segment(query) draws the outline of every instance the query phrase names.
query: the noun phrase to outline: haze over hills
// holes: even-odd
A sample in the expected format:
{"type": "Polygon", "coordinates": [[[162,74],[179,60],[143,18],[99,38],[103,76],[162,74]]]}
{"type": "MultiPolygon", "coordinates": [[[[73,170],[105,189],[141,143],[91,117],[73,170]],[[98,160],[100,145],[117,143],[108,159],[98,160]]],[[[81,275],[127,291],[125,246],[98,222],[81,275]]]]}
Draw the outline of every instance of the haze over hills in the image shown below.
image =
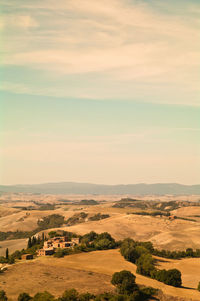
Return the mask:
{"type": "Polygon", "coordinates": [[[142,183],[138,184],[118,185],[111,185],[95,184],[87,183],[65,182],[59,182],[57,183],[53,183],[18,185],[0,185],[0,192],[7,192],[20,193],[18,192],[27,193],[34,193],[57,194],[129,194],[150,195],[148,194],[161,195],[169,194],[176,195],[196,195],[200,194],[200,185],[185,185],[174,183],[164,183],[148,184],[142,183]]]}

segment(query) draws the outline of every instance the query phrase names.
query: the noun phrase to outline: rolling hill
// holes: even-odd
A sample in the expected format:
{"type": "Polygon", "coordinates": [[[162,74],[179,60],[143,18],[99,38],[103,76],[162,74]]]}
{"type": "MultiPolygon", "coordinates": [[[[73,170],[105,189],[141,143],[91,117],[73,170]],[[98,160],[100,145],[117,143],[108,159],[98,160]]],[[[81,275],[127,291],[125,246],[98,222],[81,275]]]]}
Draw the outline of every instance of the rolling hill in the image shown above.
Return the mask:
{"type": "Polygon", "coordinates": [[[167,183],[147,184],[143,183],[139,184],[117,185],[110,185],[94,184],[86,183],[64,182],[60,182],[56,183],[33,184],[29,185],[0,185],[0,192],[11,192],[20,193],[18,192],[27,193],[35,193],[58,194],[120,194],[124,194],[147,195],[163,195],[167,194],[178,195],[200,195],[200,185],[185,185],[174,183],[167,183]]]}

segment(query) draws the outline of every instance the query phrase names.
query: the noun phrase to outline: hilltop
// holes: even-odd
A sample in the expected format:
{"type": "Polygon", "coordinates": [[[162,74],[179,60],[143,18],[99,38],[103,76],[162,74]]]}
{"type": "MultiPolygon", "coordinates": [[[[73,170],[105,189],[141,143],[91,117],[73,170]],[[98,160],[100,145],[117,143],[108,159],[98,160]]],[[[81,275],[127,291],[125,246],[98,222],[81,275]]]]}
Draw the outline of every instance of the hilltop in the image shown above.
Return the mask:
{"type": "Polygon", "coordinates": [[[175,195],[200,195],[200,185],[184,185],[176,183],[163,183],[147,184],[143,183],[139,184],[117,185],[111,185],[95,184],[87,183],[65,182],[59,182],[57,183],[45,183],[41,184],[19,185],[0,185],[0,192],[12,192],[17,193],[21,192],[24,193],[35,193],[58,194],[106,194],[124,194],[147,195],[164,195],[168,194],[175,195]]]}

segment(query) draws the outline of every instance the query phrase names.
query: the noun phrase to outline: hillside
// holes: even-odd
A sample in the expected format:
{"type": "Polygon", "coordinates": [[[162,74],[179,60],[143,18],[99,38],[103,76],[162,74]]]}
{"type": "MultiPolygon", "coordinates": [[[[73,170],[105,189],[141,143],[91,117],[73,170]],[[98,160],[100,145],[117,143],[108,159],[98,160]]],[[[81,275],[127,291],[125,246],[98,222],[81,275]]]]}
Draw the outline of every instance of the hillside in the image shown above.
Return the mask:
{"type": "MultiPolygon", "coordinates": [[[[178,266],[179,262],[184,263],[178,267],[181,269],[183,276],[183,287],[179,288],[173,287],[149,278],[136,274],[136,265],[124,260],[118,250],[109,250],[107,251],[99,251],[70,255],[60,259],[54,258],[41,257],[29,262],[22,262],[9,267],[3,276],[5,281],[0,283],[0,289],[4,289],[10,298],[16,299],[20,292],[25,291],[31,294],[34,294],[39,291],[47,290],[57,296],[66,289],[74,288],[81,292],[85,292],[100,293],[106,291],[113,291],[114,287],[110,283],[111,277],[113,273],[125,269],[133,272],[136,276],[136,282],[141,285],[151,286],[162,290],[165,295],[169,296],[169,299],[162,298],[158,300],[182,300],[186,301],[193,300],[199,300],[199,292],[195,289],[198,282],[198,278],[193,276],[199,273],[199,259],[186,259],[179,261],[174,261],[178,266]],[[188,263],[192,267],[188,269],[188,263]],[[185,263],[187,264],[187,268],[184,267],[185,263]],[[40,277],[38,280],[38,273],[40,277]],[[178,299],[173,299],[174,297],[178,299]]],[[[168,264],[166,262],[167,268],[171,267],[170,260],[168,264]]]]}

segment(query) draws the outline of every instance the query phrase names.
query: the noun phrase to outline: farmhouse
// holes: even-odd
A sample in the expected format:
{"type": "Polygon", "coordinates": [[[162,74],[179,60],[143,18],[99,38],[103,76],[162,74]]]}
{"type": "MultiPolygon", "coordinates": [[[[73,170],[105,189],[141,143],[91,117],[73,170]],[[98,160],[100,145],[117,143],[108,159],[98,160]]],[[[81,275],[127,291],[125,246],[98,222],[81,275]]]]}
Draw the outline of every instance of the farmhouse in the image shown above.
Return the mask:
{"type": "Polygon", "coordinates": [[[52,255],[58,247],[63,249],[68,248],[72,248],[76,245],[79,244],[79,238],[72,238],[70,242],[68,239],[69,238],[62,236],[64,237],[56,237],[52,238],[47,241],[44,242],[44,246],[43,248],[38,250],[37,255],[39,256],[43,256],[52,255]]]}
{"type": "Polygon", "coordinates": [[[37,251],[37,255],[39,256],[43,256],[52,255],[54,254],[54,248],[42,248],[44,249],[40,249],[37,251]]]}

